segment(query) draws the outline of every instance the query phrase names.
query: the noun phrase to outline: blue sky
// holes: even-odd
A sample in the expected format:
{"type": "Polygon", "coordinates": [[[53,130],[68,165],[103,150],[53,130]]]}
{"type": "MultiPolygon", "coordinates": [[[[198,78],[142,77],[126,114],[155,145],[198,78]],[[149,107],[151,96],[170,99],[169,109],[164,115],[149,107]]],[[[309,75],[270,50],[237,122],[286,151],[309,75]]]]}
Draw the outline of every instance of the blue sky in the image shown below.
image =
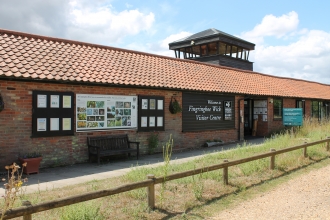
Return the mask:
{"type": "Polygon", "coordinates": [[[214,28],[247,40],[256,44],[256,49],[250,55],[250,60],[254,62],[254,70],[266,74],[307,80],[330,84],[330,24],[329,2],[325,1],[288,0],[266,1],[253,0],[247,1],[240,0],[224,1],[220,0],[198,1],[174,0],[170,1],[140,0],[133,1],[117,0],[96,0],[92,1],[84,0],[31,0],[27,1],[19,0],[1,0],[0,15],[0,28],[62,38],[140,51],[167,56],[174,56],[174,52],[168,50],[168,43],[210,28],[214,28]]]}

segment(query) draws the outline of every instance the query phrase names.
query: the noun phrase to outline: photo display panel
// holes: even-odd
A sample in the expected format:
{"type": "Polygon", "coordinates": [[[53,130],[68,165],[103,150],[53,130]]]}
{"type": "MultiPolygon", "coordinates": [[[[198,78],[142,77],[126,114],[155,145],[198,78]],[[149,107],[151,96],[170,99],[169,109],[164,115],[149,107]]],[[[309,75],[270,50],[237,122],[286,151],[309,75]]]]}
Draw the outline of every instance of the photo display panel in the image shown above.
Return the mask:
{"type": "Polygon", "coordinates": [[[124,129],[137,128],[137,96],[108,95],[82,94],[76,94],[76,131],[93,130],[116,129],[124,129]]]}

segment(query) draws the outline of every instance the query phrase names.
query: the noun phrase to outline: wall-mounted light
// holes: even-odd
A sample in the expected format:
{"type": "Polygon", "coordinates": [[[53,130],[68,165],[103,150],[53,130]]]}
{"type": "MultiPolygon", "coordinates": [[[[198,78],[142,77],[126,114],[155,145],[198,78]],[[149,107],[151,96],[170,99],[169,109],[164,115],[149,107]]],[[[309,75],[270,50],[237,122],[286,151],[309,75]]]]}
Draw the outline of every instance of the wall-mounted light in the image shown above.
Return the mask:
{"type": "Polygon", "coordinates": [[[269,101],[269,103],[273,103],[273,99],[271,98],[269,101]]]}
{"type": "Polygon", "coordinates": [[[191,41],[191,45],[195,45],[195,42],[193,41],[191,41]]]}
{"type": "Polygon", "coordinates": [[[0,113],[4,108],[4,103],[3,99],[1,95],[1,92],[0,95],[0,113]]]}

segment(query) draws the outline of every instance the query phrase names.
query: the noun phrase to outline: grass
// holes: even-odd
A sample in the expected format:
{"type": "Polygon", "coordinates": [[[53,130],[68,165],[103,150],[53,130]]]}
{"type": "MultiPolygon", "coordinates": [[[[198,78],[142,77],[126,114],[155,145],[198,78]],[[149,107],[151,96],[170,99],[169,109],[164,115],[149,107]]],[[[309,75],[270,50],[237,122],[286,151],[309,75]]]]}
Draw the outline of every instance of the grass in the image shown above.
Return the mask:
{"type": "MultiPolygon", "coordinates": [[[[302,149],[276,156],[275,170],[269,170],[269,158],[254,161],[234,166],[229,168],[229,185],[223,185],[222,170],[214,171],[167,182],[164,189],[161,183],[155,186],[156,198],[156,207],[155,211],[149,211],[147,203],[147,194],[146,189],[139,189],[120,194],[57,209],[34,214],[33,219],[139,219],[204,219],[215,214],[220,211],[237,205],[242,201],[249,199],[278,185],[298,175],[302,175],[312,169],[316,169],[320,167],[330,165],[329,156],[324,143],[317,146],[308,147],[308,157],[304,158],[302,149]]],[[[63,188],[27,194],[24,199],[29,200],[33,204],[92,191],[112,188],[120,185],[147,179],[147,174],[153,174],[157,177],[170,175],[172,173],[195,169],[220,163],[225,159],[232,160],[243,158],[262,153],[269,152],[271,148],[281,149],[326,138],[330,133],[330,123],[321,123],[310,121],[305,121],[304,126],[298,129],[293,133],[286,131],[278,133],[265,140],[264,145],[249,146],[245,144],[239,145],[235,149],[211,154],[207,154],[203,157],[184,163],[174,165],[165,160],[164,166],[147,168],[143,167],[133,167],[125,176],[103,180],[93,180],[89,182],[63,188]]]]}

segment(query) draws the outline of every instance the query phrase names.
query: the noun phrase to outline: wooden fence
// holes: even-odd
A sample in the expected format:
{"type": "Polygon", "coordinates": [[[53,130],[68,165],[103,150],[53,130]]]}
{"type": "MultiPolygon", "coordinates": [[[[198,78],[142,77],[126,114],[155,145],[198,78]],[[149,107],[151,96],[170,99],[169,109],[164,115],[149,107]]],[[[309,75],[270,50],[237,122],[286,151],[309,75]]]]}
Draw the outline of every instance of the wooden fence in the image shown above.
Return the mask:
{"type": "Polygon", "coordinates": [[[329,144],[330,140],[330,136],[327,139],[318,141],[278,150],[271,149],[270,152],[257,155],[241,159],[230,161],[226,160],[222,163],[206,167],[190,170],[184,172],[171,174],[166,177],[156,177],[151,174],[147,175],[147,180],[139,182],[127,184],[107,190],[100,190],[83,194],[54,200],[37,204],[33,204],[24,200],[21,207],[9,210],[5,214],[5,219],[23,216],[23,220],[32,220],[32,214],[35,213],[57,208],[82,202],[103,197],[117,194],[141,188],[147,187],[148,199],[148,205],[150,209],[155,209],[155,184],[158,184],[173,180],[191,176],[216,170],[223,169],[223,178],[224,184],[228,185],[228,168],[232,166],[265,158],[270,157],[270,169],[275,169],[275,156],[281,154],[300,149],[304,149],[303,153],[306,158],[307,156],[307,148],[314,145],[325,143],[328,152],[330,148],[329,144]]]}

